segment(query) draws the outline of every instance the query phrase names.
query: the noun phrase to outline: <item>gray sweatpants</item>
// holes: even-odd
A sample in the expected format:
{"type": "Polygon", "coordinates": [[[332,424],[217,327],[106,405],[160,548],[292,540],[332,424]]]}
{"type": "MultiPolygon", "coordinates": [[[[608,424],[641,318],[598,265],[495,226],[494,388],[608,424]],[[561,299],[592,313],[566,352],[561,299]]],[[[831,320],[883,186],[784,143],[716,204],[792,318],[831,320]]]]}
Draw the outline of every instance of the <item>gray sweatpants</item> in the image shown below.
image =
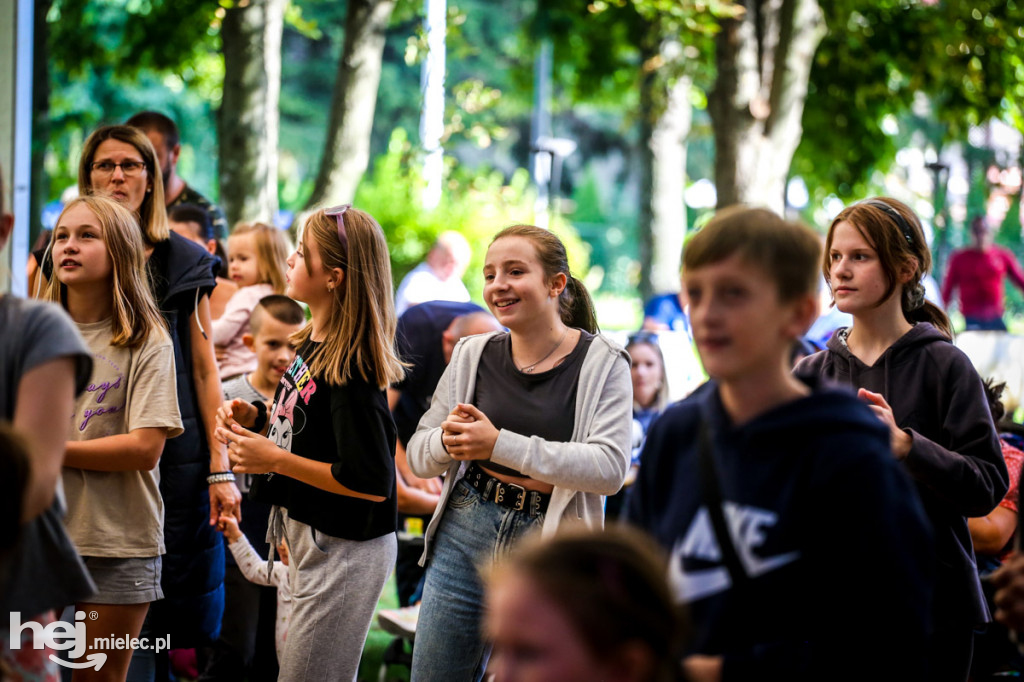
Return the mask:
{"type": "Polygon", "coordinates": [[[290,519],[283,513],[284,532],[290,550],[290,573],[293,595],[293,608],[280,665],[279,681],[346,681],[355,680],[362,651],[374,611],[386,581],[394,567],[397,553],[397,541],[394,533],[367,541],[351,541],[328,536],[303,523],[290,519]]]}

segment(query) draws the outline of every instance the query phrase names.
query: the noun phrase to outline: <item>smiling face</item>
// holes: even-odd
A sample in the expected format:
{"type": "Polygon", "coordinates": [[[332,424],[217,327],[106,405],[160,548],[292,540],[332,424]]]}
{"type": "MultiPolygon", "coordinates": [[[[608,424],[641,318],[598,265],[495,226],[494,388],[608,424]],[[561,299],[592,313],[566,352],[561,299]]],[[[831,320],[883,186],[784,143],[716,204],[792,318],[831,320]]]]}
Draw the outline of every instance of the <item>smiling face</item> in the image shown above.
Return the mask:
{"type": "Polygon", "coordinates": [[[63,213],[54,231],[52,256],[57,278],[63,284],[69,287],[111,280],[112,264],[104,239],[102,227],[95,213],[85,204],[80,203],[73,206],[63,213]]]}
{"type": "Polygon", "coordinates": [[[134,212],[139,212],[152,181],[145,166],[132,175],[126,175],[120,165],[108,174],[94,169],[95,165],[106,162],[116,164],[127,162],[145,164],[142,155],[132,144],[111,138],[100,143],[93,158],[93,168],[90,172],[90,184],[94,191],[106,194],[134,212]]]}
{"type": "Polygon", "coordinates": [[[541,324],[551,325],[559,320],[559,296],[566,283],[566,278],[563,274],[547,277],[537,256],[535,247],[528,238],[517,236],[506,236],[492,243],[488,250],[483,270],[485,283],[483,294],[485,301],[493,314],[501,324],[513,331],[523,330],[532,325],[541,324]]]}
{"type": "Polygon", "coordinates": [[[660,355],[656,349],[647,343],[635,343],[626,348],[632,359],[631,372],[634,399],[636,403],[645,408],[652,406],[656,400],[662,384],[663,367],[660,355]]]}
{"type": "Polygon", "coordinates": [[[301,329],[302,325],[291,325],[280,321],[264,311],[257,331],[252,335],[251,350],[255,353],[257,360],[257,373],[263,386],[276,386],[294,358],[295,350],[292,346],[289,337],[301,329]]]}
{"type": "Polygon", "coordinates": [[[761,373],[767,369],[781,367],[787,360],[792,341],[803,333],[806,324],[805,299],[814,299],[809,295],[787,303],[780,301],[777,284],[761,267],[751,263],[736,253],[724,260],[689,270],[685,273],[685,283],[690,305],[690,317],[694,339],[706,372],[720,382],[735,380],[761,373]]]}
{"type": "Polygon", "coordinates": [[[240,287],[253,285],[259,283],[260,279],[259,266],[257,251],[256,237],[254,233],[245,233],[230,236],[228,240],[228,265],[229,277],[240,287]]]}
{"type": "Polygon", "coordinates": [[[608,668],[592,654],[563,611],[537,589],[527,577],[511,573],[499,581],[488,590],[485,628],[495,646],[490,665],[494,669],[496,682],[589,682],[595,680],[610,679],[608,668]]]}
{"type": "Polygon", "coordinates": [[[890,281],[875,249],[852,223],[844,221],[837,224],[833,232],[829,253],[829,276],[836,305],[841,311],[855,316],[877,309],[890,302],[899,307],[902,286],[897,286],[889,296],[884,298],[890,281]]]}

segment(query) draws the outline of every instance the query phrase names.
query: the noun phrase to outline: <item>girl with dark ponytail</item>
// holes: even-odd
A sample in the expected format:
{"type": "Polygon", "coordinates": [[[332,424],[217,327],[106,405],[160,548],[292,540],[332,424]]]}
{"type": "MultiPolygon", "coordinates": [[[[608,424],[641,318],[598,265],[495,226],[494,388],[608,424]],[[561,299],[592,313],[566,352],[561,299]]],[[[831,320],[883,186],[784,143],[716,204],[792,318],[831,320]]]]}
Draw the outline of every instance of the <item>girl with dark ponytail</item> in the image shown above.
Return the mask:
{"type": "Polygon", "coordinates": [[[981,380],[966,356],[952,344],[949,320],[940,308],[925,300],[921,279],[931,266],[931,258],[918,217],[905,204],[890,198],[871,198],[848,207],[833,220],[826,239],[823,272],[831,288],[834,305],[853,316],[853,326],[836,330],[827,345],[827,350],[804,358],[796,367],[796,373],[810,373],[854,386],[889,429],[893,453],[913,478],[936,535],[937,577],[933,605],[933,632],[929,647],[929,680],[966,680],[971,663],[974,627],[990,619],[977,575],[966,517],[986,516],[1003,498],[1009,481],[981,380]]]}
{"type": "Polygon", "coordinates": [[[412,472],[427,479],[447,472],[441,499],[425,533],[426,580],[417,628],[412,677],[419,682],[479,680],[487,664],[487,647],[479,633],[485,593],[476,569],[502,555],[523,536],[535,530],[550,536],[564,519],[599,529],[603,521],[603,496],[616,493],[622,485],[630,462],[632,390],[628,358],[623,349],[599,334],[589,292],[570,274],[564,246],[552,232],[532,226],[518,225],[500,231],[490,244],[484,264],[484,299],[499,322],[509,330],[465,338],[457,344],[428,410],[406,448],[412,472]]]}

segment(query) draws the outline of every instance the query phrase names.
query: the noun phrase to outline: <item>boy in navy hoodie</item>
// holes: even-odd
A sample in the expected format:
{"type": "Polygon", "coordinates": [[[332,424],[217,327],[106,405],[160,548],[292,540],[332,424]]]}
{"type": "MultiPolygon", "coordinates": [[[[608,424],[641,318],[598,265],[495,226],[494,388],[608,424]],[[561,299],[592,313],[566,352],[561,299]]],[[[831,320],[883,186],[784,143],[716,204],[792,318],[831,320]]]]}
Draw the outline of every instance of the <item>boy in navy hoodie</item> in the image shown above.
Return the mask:
{"type": "Polygon", "coordinates": [[[649,430],[641,470],[627,507],[628,520],[652,533],[671,553],[670,576],[678,599],[687,603],[695,631],[684,666],[689,680],[921,679],[933,581],[931,533],[915,491],[889,450],[889,433],[867,407],[850,392],[791,375],[788,363],[792,346],[815,318],[820,245],[815,234],[766,210],[735,207],[722,211],[690,241],[683,257],[693,336],[710,381],[684,401],[668,409],[649,430]]]}

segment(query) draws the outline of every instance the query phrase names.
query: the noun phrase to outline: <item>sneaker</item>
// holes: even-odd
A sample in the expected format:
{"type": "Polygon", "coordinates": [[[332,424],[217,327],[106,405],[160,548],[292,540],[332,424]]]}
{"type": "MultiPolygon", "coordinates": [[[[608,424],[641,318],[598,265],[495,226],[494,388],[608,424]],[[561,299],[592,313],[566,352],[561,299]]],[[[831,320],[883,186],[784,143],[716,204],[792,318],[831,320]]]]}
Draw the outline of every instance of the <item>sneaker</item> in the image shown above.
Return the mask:
{"type": "Polygon", "coordinates": [[[415,605],[392,610],[380,610],[377,615],[378,623],[382,630],[390,634],[410,640],[414,640],[420,605],[415,605]]]}

